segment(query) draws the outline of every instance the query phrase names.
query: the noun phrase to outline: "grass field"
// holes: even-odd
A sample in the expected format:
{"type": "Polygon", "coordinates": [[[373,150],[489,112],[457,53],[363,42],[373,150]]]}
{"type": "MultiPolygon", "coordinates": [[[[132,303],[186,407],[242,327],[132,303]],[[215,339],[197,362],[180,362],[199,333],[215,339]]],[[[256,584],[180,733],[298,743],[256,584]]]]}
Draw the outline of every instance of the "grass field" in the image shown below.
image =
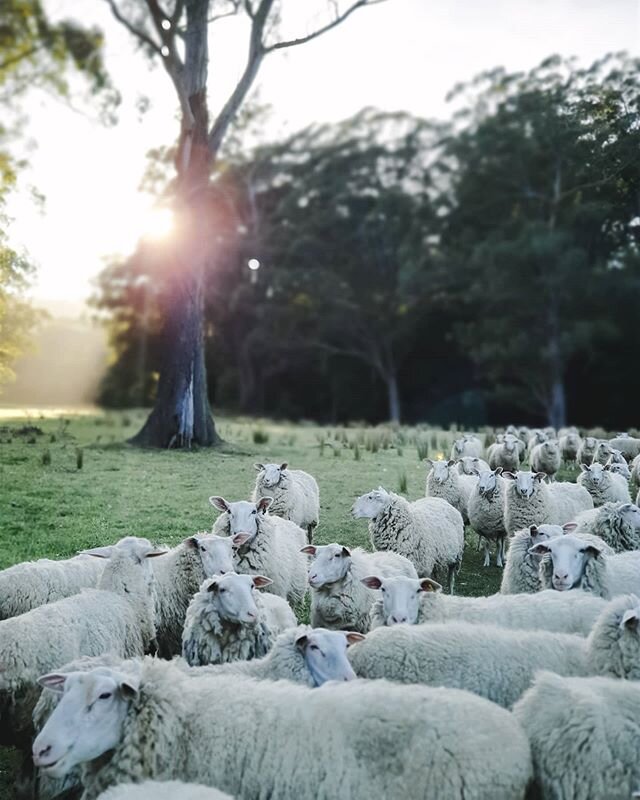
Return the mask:
{"type": "MultiPolygon", "coordinates": [[[[379,485],[415,500],[424,495],[426,470],[423,458],[448,456],[455,432],[425,428],[325,428],[222,417],[217,422],[226,444],[221,449],[185,452],[138,450],[125,443],[144,421],[143,410],[117,414],[48,416],[34,412],[27,418],[5,416],[0,425],[0,569],[30,558],[67,558],[83,548],[114,542],[125,535],[141,535],[157,542],[174,544],[196,531],[210,529],[216,514],[207,501],[213,493],[231,500],[247,498],[255,478],[254,462],[288,462],[293,467],[307,470],[319,480],[322,514],[314,542],[369,547],[366,520],[353,520],[349,511],[355,497],[379,485]]],[[[501,571],[494,566],[482,568],[482,553],[476,550],[476,535],[469,532],[462,568],[456,583],[457,593],[471,595],[489,594],[498,590],[501,571]]],[[[6,751],[0,758],[0,798],[10,798],[14,761],[6,751]]],[[[562,479],[574,479],[574,473],[563,473],[562,479]]]]}

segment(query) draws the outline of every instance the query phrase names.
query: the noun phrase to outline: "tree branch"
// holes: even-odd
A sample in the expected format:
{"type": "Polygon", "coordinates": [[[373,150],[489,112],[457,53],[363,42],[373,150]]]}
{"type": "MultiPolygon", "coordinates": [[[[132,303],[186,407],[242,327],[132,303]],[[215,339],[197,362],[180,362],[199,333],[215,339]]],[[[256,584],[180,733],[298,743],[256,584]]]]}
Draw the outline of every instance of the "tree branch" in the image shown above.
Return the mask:
{"type": "Polygon", "coordinates": [[[281,49],[297,46],[308,42],[320,36],[344,22],[353,12],[360,8],[386,2],[386,0],[358,0],[340,15],[337,11],[337,6],[334,5],[337,14],[333,21],[311,33],[303,37],[285,41],[279,42],[264,48],[266,54],[281,49]]]}
{"type": "Polygon", "coordinates": [[[132,35],[151,48],[156,54],[161,55],[161,47],[143,31],[137,28],[125,17],[121,13],[117,6],[115,0],[106,0],[110,8],[113,15],[132,35]]]}

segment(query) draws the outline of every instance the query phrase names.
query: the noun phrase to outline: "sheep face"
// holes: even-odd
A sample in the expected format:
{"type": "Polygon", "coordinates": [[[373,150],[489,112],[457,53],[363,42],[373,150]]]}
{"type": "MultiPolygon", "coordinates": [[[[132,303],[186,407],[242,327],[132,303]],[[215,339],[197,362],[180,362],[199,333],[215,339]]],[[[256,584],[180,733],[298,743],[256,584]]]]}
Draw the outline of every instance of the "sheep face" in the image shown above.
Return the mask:
{"type": "Polygon", "coordinates": [[[308,571],[309,584],[314,588],[331,585],[344,579],[351,568],[352,561],[350,551],[341,545],[334,543],[329,545],[319,546],[307,546],[301,551],[315,557],[308,571]]]}
{"type": "Polygon", "coordinates": [[[397,624],[417,624],[421,597],[423,592],[439,591],[441,586],[430,579],[415,579],[403,576],[381,578],[376,576],[371,576],[361,580],[368,588],[381,590],[382,596],[382,606],[385,625],[390,626],[397,624]]]}
{"type": "Polygon", "coordinates": [[[297,637],[295,641],[296,646],[303,656],[308,670],[316,687],[330,680],[346,681],[355,679],[356,676],[347,657],[347,647],[351,644],[364,639],[364,635],[353,632],[332,631],[320,628],[311,629],[297,637]]]}
{"type": "Polygon", "coordinates": [[[465,439],[457,439],[454,443],[452,448],[454,453],[456,457],[460,458],[464,455],[465,443],[465,439]]]}
{"type": "Polygon", "coordinates": [[[593,460],[594,463],[597,462],[601,464],[605,464],[609,458],[613,453],[613,449],[605,442],[600,442],[597,446],[594,453],[593,460]]]}
{"type": "Polygon", "coordinates": [[[584,475],[584,485],[587,486],[598,487],[604,482],[606,468],[601,464],[594,461],[594,463],[590,465],[581,464],[581,468],[584,475]]]}
{"type": "Polygon", "coordinates": [[[515,437],[511,435],[506,435],[504,439],[503,445],[505,452],[512,454],[517,450],[519,450],[519,440],[515,437]]]}
{"type": "Polygon", "coordinates": [[[287,469],[288,465],[286,462],[281,464],[270,463],[265,465],[261,464],[254,464],[254,466],[258,472],[264,473],[262,479],[263,486],[266,488],[272,488],[278,486],[282,479],[284,471],[287,469]]]}
{"type": "Polygon", "coordinates": [[[457,464],[459,473],[469,475],[479,474],[477,471],[480,459],[476,457],[464,456],[458,460],[457,464]]]}
{"type": "Polygon", "coordinates": [[[586,566],[590,558],[596,558],[600,556],[601,552],[597,546],[589,544],[569,534],[554,538],[544,543],[540,543],[529,549],[529,553],[536,555],[542,555],[549,554],[553,563],[552,587],[559,591],[566,591],[574,588],[579,585],[584,575],[586,566]]]}
{"type": "Polygon", "coordinates": [[[354,518],[365,518],[374,519],[388,506],[390,499],[390,494],[381,486],[376,490],[374,490],[357,498],[352,507],[351,512],[354,518]]]}
{"type": "Polygon", "coordinates": [[[612,460],[614,456],[611,456],[605,465],[609,469],[611,473],[617,474],[621,474],[626,480],[630,480],[631,476],[631,472],[626,462],[615,462],[612,460]]]}
{"type": "Polygon", "coordinates": [[[80,551],[81,554],[110,560],[116,554],[124,556],[135,563],[142,565],[146,584],[150,589],[154,584],[154,575],[149,559],[164,555],[168,552],[167,548],[155,548],[147,538],[129,536],[120,540],[114,545],[98,547],[80,551]]]}
{"type": "Polygon", "coordinates": [[[432,468],[432,472],[435,482],[441,485],[445,483],[449,480],[450,472],[455,462],[452,460],[447,461],[443,460],[439,460],[435,461],[429,460],[432,468]]]}
{"type": "Polygon", "coordinates": [[[55,778],[62,778],[77,765],[94,759],[117,746],[120,740],[129,700],[138,692],[139,682],[135,676],[125,675],[105,666],[85,672],[74,672],[67,674],[52,673],[39,678],[39,684],[63,695],[33,744],[33,762],[46,774],[55,778]]]}
{"type": "Polygon", "coordinates": [[[478,494],[483,497],[490,498],[496,492],[498,477],[502,472],[502,467],[499,467],[494,470],[479,472],[477,487],[478,494]]]}
{"type": "Polygon", "coordinates": [[[231,538],[221,537],[214,534],[207,534],[190,537],[186,540],[189,546],[198,549],[201,559],[204,572],[207,578],[217,575],[223,575],[235,571],[233,561],[233,543],[231,538]]]}
{"type": "Polygon", "coordinates": [[[258,619],[258,610],[255,598],[255,589],[273,583],[270,579],[263,576],[229,573],[231,574],[216,576],[204,582],[201,588],[211,594],[211,604],[222,620],[242,625],[255,625],[258,619]]]}
{"type": "Polygon", "coordinates": [[[227,502],[223,497],[213,496],[208,499],[213,507],[229,514],[229,524],[230,536],[237,547],[253,539],[258,534],[258,515],[266,513],[273,500],[270,496],[262,498],[256,503],[245,501],[227,502]]]}
{"type": "Polygon", "coordinates": [[[538,485],[546,475],[542,472],[536,473],[525,471],[519,471],[515,473],[505,472],[504,477],[515,481],[515,492],[518,497],[525,500],[529,500],[534,494],[538,485]]]}
{"type": "Polygon", "coordinates": [[[619,511],[620,516],[622,517],[624,521],[636,530],[640,530],[640,509],[636,504],[630,503],[625,503],[620,506],[619,511]]]}
{"type": "Polygon", "coordinates": [[[542,446],[544,451],[550,456],[559,454],[559,447],[557,441],[550,441],[545,442],[542,446]]]}

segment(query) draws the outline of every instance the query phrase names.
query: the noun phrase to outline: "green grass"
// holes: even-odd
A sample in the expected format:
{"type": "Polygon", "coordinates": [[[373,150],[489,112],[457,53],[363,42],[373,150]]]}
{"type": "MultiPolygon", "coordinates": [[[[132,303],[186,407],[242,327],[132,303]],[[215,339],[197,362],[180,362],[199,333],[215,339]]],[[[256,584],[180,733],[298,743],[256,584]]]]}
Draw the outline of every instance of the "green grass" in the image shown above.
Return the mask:
{"type": "MultiPolygon", "coordinates": [[[[128,446],[124,439],[138,429],[146,418],[143,410],[117,414],[53,418],[5,419],[0,426],[0,568],[39,557],[66,558],[85,548],[113,542],[126,535],[143,535],[157,542],[174,544],[196,531],[210,529],[216,515],[207,500],[213,494],[232,500],[247,498],[255,480],[254,462],[285,462],[314,474],[321,488],[321,520],[314,539],[318,544],[337,542],[349,546],[369,547],[366,520],[353,520],[349,510],[356,496],[380,485],[414,499],[424,496],[426,468],[421,460],[428,449],[432,459],[448,455],[455,431],[391,427],[330,429],[308,424],[296,425],[221,417],[216,421],[226,446],[216,450],[168,451],[141,450],[128,446]]],[[[476,536],[469,530],[464,559],[456,584],[457,593],[469,595],[491,594],[499,588],[501,572],[497,567],[482,568],[483,554],[476,550],[476,536]]],[[[10,753],[0,753],[0,798],[12,798],[14,763],[10,753]]],[[[564,473],[560,478],[569,480],[576,473],[564,473]]]]}

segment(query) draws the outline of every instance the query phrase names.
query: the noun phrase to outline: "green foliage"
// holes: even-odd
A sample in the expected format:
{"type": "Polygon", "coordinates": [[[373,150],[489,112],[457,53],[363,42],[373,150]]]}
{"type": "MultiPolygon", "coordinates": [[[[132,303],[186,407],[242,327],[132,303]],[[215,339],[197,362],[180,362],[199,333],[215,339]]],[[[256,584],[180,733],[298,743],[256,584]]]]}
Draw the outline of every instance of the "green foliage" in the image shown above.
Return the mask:
{"type": "Polygon", "coordinates": [[[269,443],[269,433],[263,429],[258,428],[253,430],[252,435],[252,439],[254,443],[260,445],[269,443]]]}

